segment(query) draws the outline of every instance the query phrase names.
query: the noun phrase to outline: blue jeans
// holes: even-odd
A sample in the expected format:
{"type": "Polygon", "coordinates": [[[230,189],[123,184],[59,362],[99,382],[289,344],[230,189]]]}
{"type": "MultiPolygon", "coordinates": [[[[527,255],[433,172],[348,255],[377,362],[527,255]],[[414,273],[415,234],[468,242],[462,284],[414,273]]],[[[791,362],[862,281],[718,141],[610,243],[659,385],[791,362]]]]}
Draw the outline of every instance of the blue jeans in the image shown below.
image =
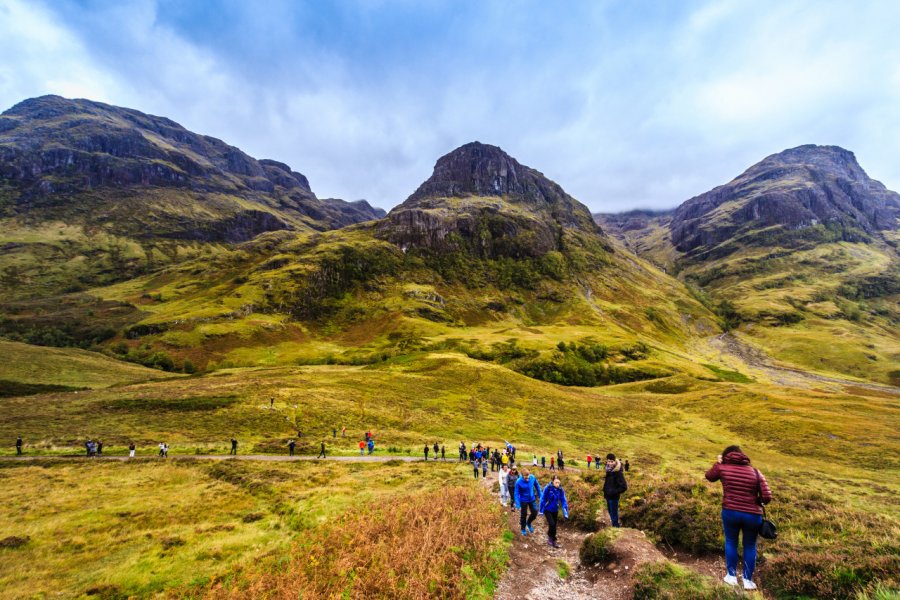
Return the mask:
{"type": "Polygon", "coordinates": [[[759,528],[762,522],[762,515],[733,510],[723,509],[721,514],[725,539],[725,556],[727,573],[732,576],[736,575],[738,559],[738,535],[743,533],[743,580],[752,581],[756,560],[756,542],[759,528]]]}
{"type": "Polygon", "coordinates": [[[618,511],[619,501],[620,498],[617,496],[613,498],[606,498],[607,506],[609,512],[611,523],[613,527],[620,527],[618,511]]]}

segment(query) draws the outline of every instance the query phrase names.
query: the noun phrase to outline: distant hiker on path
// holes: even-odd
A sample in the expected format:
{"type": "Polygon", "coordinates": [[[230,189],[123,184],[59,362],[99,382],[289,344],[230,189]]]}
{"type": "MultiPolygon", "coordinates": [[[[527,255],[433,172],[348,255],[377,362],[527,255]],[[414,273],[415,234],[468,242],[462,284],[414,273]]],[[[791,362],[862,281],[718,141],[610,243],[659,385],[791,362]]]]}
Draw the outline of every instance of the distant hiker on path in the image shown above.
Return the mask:
{"type": "Polygon", "coordinates": [[[433,446],[433,450],[434,458],[435,461],[438,460],[439,446],[436,441],[433,446]]]}
{"type": "Polygon", "coordinates": [[[538,464],[538,460],[536,455],[533,454],[533,461],[532,466],[536,468],[538,464]]]}
{"type": "Polygon", "coordinates": [[[345,438],[346,436],[346,426],[343,426],[341,431],[342,435],[342,438],[345,438]]]}
{"type": "Polygon", "coordinates": [[[230,440],[231,444],[231,449],[229,454],[234,455],[238,454],[237,453],[237,448],[238,444],[237,439],[233,438],[230,440]]]}
{"type": "Polygon", "coordinates": [[[274,397],[271,397],[270,400],[270,408],[273,408],[274,406],[274,397]]]}
{"type": "Polygon", "coordinates": [[[538,508],[541,498],[541,490],[540,485],[536,477],[530,474],[528,469],[523,468],[521,474],[517,480],[515,486],[515,498],[516,508],[520,510],[520,522],[521,532],[523,536],[534,532],[532,524],[537,516],[538,508]]]}
{"type": "Polygon", "coordinates": [[[542,469],[545,469],[546,467],[546,458],[547,457],[543,456],[541,458],[541,465],[542,469]]]}
{"type": "Polygon", "coordinates": [[[325,444],[322,440],[320,448],[320,452],[317,458],[326,458],[326,453],[325,444]]]}
{"type": "Polygon", "coordinates": [[[498,474],[500,489],[500,504],[507,508],[510,499],[509,490],[509,468],[504,464],[499,470],[499,476],[498,474]]]}
{"type": "Polygon", "coordinates": [[[361,440],[358,445],[359,445],[360,456],[364,456],[365,442],[361,440]]]}
{"type": "Polygon", "coordinates": [[[426,462],[428,459],[429,449],[430,449],[428,444],[425,444],[424,449],[424,456],[426,462]]]}
{"type": "Polygon", "coordinates": [[[487,477],[488,467],[488,458],[484,455],[481,462],[482,468],[482,477],[485,478],[487,477]]]}
{"type": "Polygon", "coordinates": [[[441,445],[440,449],[441,453],[441,460],[444,461],[445,459],[445,449],[444,445],[441,445]]]}
{"type": "Polygon", "coordinates": [[[591,467],[591,463],[593,458],[592,455],[588,454],[586,459],[587,461],[587,468],[590,469],[591,467]]]}
{"type": "Polygon", "coordinates": [[[15,444],[17,456],[21,456],[22,454],[23,441],[20,435],[17,439],[15,444]]]}
{"type": "Polygon", "coordinates": [[[374,451],[375,447],[375,443],[373,439],[370,438],[368,442],[368,454],[371,455],[374,451]]]}
{"type": "Polygon", "coordinates": [[[479,459],[474,459],[472,462],[474,474],[474,478],[478,480],[480,464],[479,463],[479,459]]]}
{"type": "Polygon", "coordinates": [[[606,470],[603,489],[604,496],[606,500],[612,526],[617,528],[620,527],[618,511],[620,496],[627,490],[627,486],[622,469],[622,463],[618,461],[613,453],[608,453],[607,457],[605,469],[606,470]]]}
{"type": "Polygon", "coordinates": [[[547,521],[548,529],[548,545],[555,548],[559,548],[557,541],[557,525],[560,508],[563,512],[563,518],[568,519],[568,507],[567,500],[558,475],[553,475],[549,484],[544,488],[540,503],[540,507],[539,514],[544,515],[547,521]]]}
{"type": "Polygon", "coordinates": [[[162,441],[159,444],[159,454],[158,452],[159,457],[164,457],[165,453],[165,445],[162,441]]]}
{"type": "Polygon", "coordinates": [[[630,465],[628,460],[626,459],[624,463],[624,470],[625,472],[629,472],[630,469],[630,465]]]}
{"type": "Polygon", "coordinates": [[[772,495],[766,479],[758,470],[751,466],[751,461],[738,446],[734,445],[726,448],[705,475],[710,482],[721,481],[724,493],[721,515],[725,539],[725,554],[727,574],[724,578],[725,583],[736,586],[737,582],[736,572],[738,559],[738,536],[743,535],[743,568],[742,575],[744,590],[755,590],[757,586],[753,583],[752,578],[755,568],[757,535],[763,519],[761,505],[771,502],[772,495]]]}
{"type": "Polygon", "coordinates": [[[133,441],[129,445],[129,458],[134,458],[135,454],[136,447],[133,441]]]}
{"type": "Polygon", "coordinates": [[[555,469],[555,457],[551,457],[550,462],[550,471],[554,471],[555,469]]]}
{"type": "Polygon", "coordinates": [[[295,452],[295,448],[296,444],[295,440],[291,439],[288,443],[287,445],[289,449],[289,456],[294,456],[295,452]]]}
{"type": "Polygon", "coordinates": [[[563,458],[560,456],[558,459],[558,465],[557,463],[558,469],[559,471],[563,471],[564,469],[565,464],[563,458]]]}
{"type": "Polygon", "coordinates": [[[507,476],[507,486],[510,497],[509,507],[511,511],[516,511],[515,496],[515,486],[519,476],[519,474],[516,468],[511,468],[507,476]]]}
{"type": "Polygon", "coordinates": [[[96,452],[98,456],[102,456],[102,454],[103,444],[101,440],[98,440],[96,444],[96,452]]]}

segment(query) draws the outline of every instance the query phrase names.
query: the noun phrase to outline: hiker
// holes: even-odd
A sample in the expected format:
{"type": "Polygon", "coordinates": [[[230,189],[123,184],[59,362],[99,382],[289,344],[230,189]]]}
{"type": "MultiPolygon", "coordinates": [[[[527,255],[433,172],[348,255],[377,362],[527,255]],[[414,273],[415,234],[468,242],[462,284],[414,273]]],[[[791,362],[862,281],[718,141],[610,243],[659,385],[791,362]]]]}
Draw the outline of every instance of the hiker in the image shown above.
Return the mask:
{"type": "Polygon", "coordinates": [[[435,461],[438,460],[439,445],[435,442],[433,446],[433,450],[434,458],[435,461]]]}
{"type": "Polygon", "coordinates": [[[555,471],[555,457],[552,457],[551,455],[550,464],[550,471],[555,471]]]}
{"type": "MultiPolygon", "coordinates": [[[[294,439],[290,439],[287,445],[288,445],[289,451],[289,456],[294,456],[295,452],[295,447],[296,443],[294,439]]],[[[362,454],[362,449],[361,452],[362,454]]]]}
{"type": "Polygon", "coordinates": [[[515,497],[516,499],[515,490],[515,486],[519,475],[517,469],[513,467],[509,471],[507,475],[507,487],[510,499],[509,506],[511,511],[516,511],[515,497]]]}
{"type": "Polygon", "coordinates": [[[102,456],[102,454],[103,444],[101,440],[97,440],[96,445],[96,450],[97,456],[102,456]]]}
{"type": "Polygon", "coordinates": [[[508,453],[505,453],[501,455],[501,467],[504,466],[509,466],[509,457],[508,453]]]}
{"type": "Polygon", "coordinates": [[[474,459],[472,462],[474,474],[474,479],[478,479],[479,474],[479,470],[480,464],[479,466],[480,459],[474,459]]]}
{"type": "Polygon", "coordinates": [[[236,455],[237,453],[237,448],[238,444],[237,439],[233,438],[230,440],[231,444],[231,449],[229,454],[232,455],[236,455]]]}
{"type": "Polygon", "coordinates": [[[163,442],[160,442],[159,445],[159,454],[158,452],[159,457],[164,457],[165,445],[163,442]]]}
{"type": "Polygon", "coordinates": [[[588,454],[586,458],[587,462],[587,465],[588,471],[591,467],[591,463],[593,458],[592,455],[588,454]]]}
{"type": "Polygon", "coordinates": [[[557,465],[563,458],[563,454],[561,450],[562,449],[558,449],[556,459],[557,457],[557,465]]]}
{"type": "Polygon", "coordinates": [[[375,446],[375,444],[374,439],[370,438],[368,442],[368,454],[370,455],[374,452],[375,446]]]}
{"type": "Polygon", "coordinates": [[[600,469],[601,461],[598,459],[600,459],[599,455],[595,455],[594,457],[595,469],[598,470],[600,469]]]}
{"type": "Polygon", "coordinates": [[[536,455],[533,454],[533,461],[532,466],[536,468],[538,464],[538,460],[536,455]]]}
{"type": "Polygon", "coordinates": [[[325,444],[323,440],[321,443],[319,456],[318,454],[316,458],[326,458],[326,455],[325,444]]]}
{"type": "Polygon", "coordinates": [[[459,450],[459,461],[461,462],[466,460],[467,454],[466,450],[465,443],[461,441],[460,443],[459,450]]]}
{"type": "Polygon", "coordinates": [[[363,454],[364,456],[365,442],[361,440],[358,445],[359,445],[359,449],[361,457],[363,454]]]}
{"type": "Polygon", "coordinates": [[[343,438],[347,437],[346,436],[346,426],[342,426],[342,431],[341,429],[342,437],[343,438]]]}
{"type": "Polygon", "coordinates": [[[507,466],[503,465],[499,470],[498,476],[500,488],[500,502],[502,506],[507,507],[509,502],[509,491],[508,482],[509,470],[507,466]]]}
{"type": "Polygon", "coordinates": [[[21,456],[22,455],[22,451],[23,441],[20,435],[17,439],[15,444],[16,448],[17,456],[21,456]]]}
{"type": "Polygon", "coordinates": [[[91,455],[91,444],[90,440],[86,440],[85,442],[86,456],[90,457],[91,455]]]}
{"type": "Polygon", "coordinates": [[[442,444],[440,448],[441,456],[441,460],[444,461],[445,459],[445,446],[443,445],[442,444]]]}
{"type": "Polygon", "coordinates": [[[333,438],[336,438],[337,429],[335,428],[334,427],[332,431],[333,433],[333,438]]]}
{"type": "Polygon", "coordinates": [[[543,456],[541,458],[541,467],[542,469],[546,469],[546,458],[547,457],[543,456]]]}
{"type": "Polygon", "coordinates": [[[758,470],[751,466],[751,461],[742,451],[739,446],[734,445],[726,447],[705,475],[710,482],[721,481],[724,493],[721,515],[725,539],[725,554],[727,574],[724,578],[725,583],[737,586],[738,538],[741,533],[743,540],[743,568],[742,575],[744,590],[754,590],[758,587],[752,580],[757,554],[756,546],[757,536],[763,517],[761,505],[768,504],[773,498],[766,479],[758,470]]]}
{"type": "Polygon", "coordinates": [[[605,475],[603,490],[612,526],[617,528],[620,527],[618,510],[620,495],[627,490],[627,486],[622,469],[622,463],[618,461],[613,453],[608,453],[606,458],[605,475]]]}
{"type": "Polygon", "coordinates": [[[541,490],[540,485],[536,477],[530,474],[528,468],[523,468],[521,474],[517,480],[515,486],[515,498],[516,508],[520,510],[520,524],[522,536],[526,536],[534,531],[532,524],[537,516],[538,508],[541,498],[541,490]]]}
{"type": "Polygon", "coordinates": [[[557,465],[559,471],[563,471],[564,469],[564,465],[565,465],[564,461],[562,457],[559,457],[557,465]]]}
{"type": "Polygon", "coordinates": [[[271,397],[270,400],[270,409],[274,407],[274,397],[271,397]]]}
{"type": "Polygon", "coordinates": [[[428,444],[425,444],[424,449],[424,456],[426,463],[428,459],[429,449],[430,449],[428,444]]]}
{"type": "Polygon", "coordinates": [[[626,459],[624,463],[624,470],[625,472],[629,472],[630,469],[630,465],[628,460],[626,459]]]}
{"type": "Polygon", "coordinates": [[[135,454],[136,447],[134,442],[132,440],[129,445],[129,458],[134,458],[135,454]]]}
{"type": "Polygon", "coordinates": [[[568,519],[568,507],[567,500],[558,475],[553,475],[549,484],[544,488],[540,503],[540,507],[539,514],[544,515],[547,521],[548,531],[548,545],[554,548],[559,548],[557,541],[557,525],[559,514],[559,510],[562,509],[564,519],[568,519]]]}
{"type": "Polygon", "coordinates": [[[488,460],[486,456],[484,456],[481,461],[482,467],[482,477],[485,478],[487,477],[488,467],[488,460]]]}

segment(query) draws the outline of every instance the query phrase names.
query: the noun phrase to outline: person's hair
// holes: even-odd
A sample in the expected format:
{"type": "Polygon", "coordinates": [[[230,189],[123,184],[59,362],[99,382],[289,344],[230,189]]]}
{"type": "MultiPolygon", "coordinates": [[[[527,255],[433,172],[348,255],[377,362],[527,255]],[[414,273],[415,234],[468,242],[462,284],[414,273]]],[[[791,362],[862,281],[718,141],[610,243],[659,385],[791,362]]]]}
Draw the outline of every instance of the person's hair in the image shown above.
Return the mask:
{"type": "Polygon", "coordinates": [[[727,447],[721,452],[723,457],[728,454],[732,452],[742,452],[741,448],[739,446],[735,445],[731,445],[727,447]]]}
{"type": "Polygon", "coordinates": [[[616,460],[616,457],[614,453],[608,453],[606,457],[607,460],[616,460]]]}
{"type": "Polygon", "coordinates": [[[523,475],[527,475],[531,472],[526,468],[523,468],[521,472],[522,472],[523,475]]]}
{"type": "Polygon", "coordinates": [[[553,475],[551,478],[551,484],[555,481],[559,480],[561,481],[559,476],[557,475],[553,475]]]}

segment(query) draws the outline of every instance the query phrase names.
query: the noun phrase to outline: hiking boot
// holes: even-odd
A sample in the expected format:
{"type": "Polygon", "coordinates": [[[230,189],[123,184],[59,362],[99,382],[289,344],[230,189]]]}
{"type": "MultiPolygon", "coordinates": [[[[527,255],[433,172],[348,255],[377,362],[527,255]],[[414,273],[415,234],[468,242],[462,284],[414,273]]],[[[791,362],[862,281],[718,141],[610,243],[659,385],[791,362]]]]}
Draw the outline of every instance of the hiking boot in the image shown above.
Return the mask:
{"type": "Polygon", "coordinates": [[[527,527],[529,533],[534,533],[534,529],[531,524],[528,524],[527,527]]]}
{"type": "Polygon", "coordinates": [[[723,581],[727,584],[734,586],[738,585],[737,577],[733,575],[726,575],[723,579],[723,581]]]}
{"type": "Polygon", "coordinates": [[[524,529],[521,531],[522,537],[527,536],[528,532],[524,529]]]}
{"type": "Polygon", "coordinates": [[[756,584],[750,580],[746,579],[743,579],[743,586],[744,590],[756,590],[757,588],[756,584]]]}

